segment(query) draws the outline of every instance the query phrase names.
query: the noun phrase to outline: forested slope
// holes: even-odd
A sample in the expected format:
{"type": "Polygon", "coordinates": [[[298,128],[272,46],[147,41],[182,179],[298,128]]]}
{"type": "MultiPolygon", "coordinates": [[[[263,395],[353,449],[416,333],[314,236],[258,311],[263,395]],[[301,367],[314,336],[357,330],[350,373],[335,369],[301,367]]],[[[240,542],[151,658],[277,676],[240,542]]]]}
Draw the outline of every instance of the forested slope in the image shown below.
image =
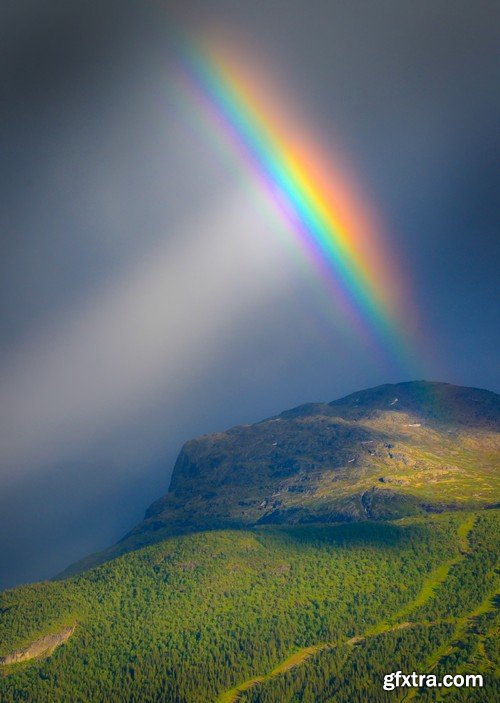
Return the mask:
{"type": "Polygon", "coordinates": [[[330,701],[382,701],[399,699],[381,689],[381,673],[411,666],[425,672],[435,656],[434,667],[488,669],[488,692],[493,691],[490,609],[495,588],[493,571],[499,523],[494,509],[475,514],[459,512],[385,522],[314,526],[267,526],[245,531],[215,531],[173,538],[114,560],[78,576],[62,581],[37,584],[8,591],[1,595],[0,643],[2,656],[62,627],[76,625],[73,635],[49,657],[2,667],[0,698],[4,703],[26,700],[41,703],[162,700],[178,703],[205,703],[222,699],[244,682],[279,669],[283,662],[306,647],[329,645],[299,665],[246,691],[244,701],[330,701]],[[484,614],[473,620],[473,611],[483,604],[484,614]],[[454,658],[450,664],[438,656],[440,651],[454,658]],[[446,571],[444,579],[439,576],[443,564],[446,571]],[[397,628],[402,621],[412,626],[397,628]]]}

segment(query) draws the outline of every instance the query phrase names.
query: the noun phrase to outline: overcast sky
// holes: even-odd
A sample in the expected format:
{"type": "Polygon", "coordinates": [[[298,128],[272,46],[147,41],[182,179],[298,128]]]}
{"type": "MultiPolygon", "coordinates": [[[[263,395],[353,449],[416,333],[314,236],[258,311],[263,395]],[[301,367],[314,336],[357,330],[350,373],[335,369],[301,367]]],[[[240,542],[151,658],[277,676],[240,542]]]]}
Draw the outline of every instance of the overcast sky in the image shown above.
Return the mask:
{"type": "Polygon", "coordinates": [[[2,93],[1,133],[0,388],[0,587],[51,576],[74,560],[114,542],[139,521],[149,503],[167,490],[171,469],[182,443],[193,436],[266,417],[303,402],[329,400],[365,387],[428,375],[437,380],[498,390],[498,194],[499,111],[497,30],[500,14],[497,2],[254,0],[167,3],[124,0],[37,2],[6,0],[0,10],[2,93]],[[224,26],[239,33],[285,84],[323,140],[339,147],[380,215],[389,252],[397,252],[419,323],[420,348],[414,370],[400,367],[391,356],[377,358],[358,339],[294,247],[285,226],[237,153],[218,141],[206,116],[188,105],[172,81],[172,62],[178,58],[170,41],[173,19],[194,36],[208,27],[224,26]]]}

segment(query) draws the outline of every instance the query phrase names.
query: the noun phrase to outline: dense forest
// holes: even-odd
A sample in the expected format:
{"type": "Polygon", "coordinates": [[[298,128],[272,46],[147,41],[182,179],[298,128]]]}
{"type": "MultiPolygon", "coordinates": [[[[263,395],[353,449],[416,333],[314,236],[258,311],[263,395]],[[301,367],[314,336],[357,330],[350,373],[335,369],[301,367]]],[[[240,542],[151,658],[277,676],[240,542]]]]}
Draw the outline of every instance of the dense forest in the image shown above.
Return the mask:
{"type": "MultiPolygon", "coordinates": [[[[495,557],[497,553],[498,511],[490,510],[476,513],[455,512],[390,521],[318,526],[269,526],[245,530],[214,531],[176,537],[126,555],[69,579],[31,585],[5,592],[0,597],[0,656],[27,646],[39,637],[76,624],[72,637],[48,656],[0,667],[0,700],[4,703],[23,701],[46,703],[170,701],[177,703],[231,702],[239,698],[246,703],[400,701],[410,690],[383,691],[383,674],[398,670],[441,673],[484,672],[484,689],[450,689],[444,694],[447,701],[493,701],[498,694],[495,672],[495,557]]],[[[411,692],[423,701],[436,700],[435,691],[411,692]]]]}

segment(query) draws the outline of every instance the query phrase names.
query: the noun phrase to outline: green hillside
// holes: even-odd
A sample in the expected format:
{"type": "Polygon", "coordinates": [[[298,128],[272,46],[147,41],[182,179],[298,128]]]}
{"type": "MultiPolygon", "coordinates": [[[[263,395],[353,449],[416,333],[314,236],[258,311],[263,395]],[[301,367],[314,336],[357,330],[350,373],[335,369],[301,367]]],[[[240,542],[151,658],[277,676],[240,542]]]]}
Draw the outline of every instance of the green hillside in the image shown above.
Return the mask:
{"type": "Polygon", "coordinates": [[[76,625],[71,637],[49,656],[1,667],[0,700],[4,702],[168,701],[198,703],[236,700],[240,686],[261,681],[241,695],[244,701],[286,701],[357,700],[383,701],[401,699],[382,690],[381,674],[410,667],[426,672],[431,665],[454,671],[484,671],[488,686],[476,700],[491,700],[495,684],[492,672],[495,580],[493,574],[498,532],[497,510],[474,513],[453,513],[388,522],[313,526],[268,526],[246,531],[217,531],[173,538],[124,556],[71,579],[22,587],[1,594],[0,655],[25,647],[42,635],[76,625]]]}
{"type": "Polygon", "coordinates": [[[498,607],[500,596],[497,566],[499,531],[498,450],[499,396],[485,391],[421,382],[382,386],[331,403],[305,405],[251,426],[243,426],[188,442],[178,457],[168,494],[151,506],[143,523],[117,545],[68,569],[66,578],[17,588],[0,594],[0,703],[152,703],[328,703],[385,703],[391,701],[491,701],[500,699],[498,672],[498,607]],[[428,674],[483,674],[483,689],[382,689],[384,675],[398,670],[428,674]]]}

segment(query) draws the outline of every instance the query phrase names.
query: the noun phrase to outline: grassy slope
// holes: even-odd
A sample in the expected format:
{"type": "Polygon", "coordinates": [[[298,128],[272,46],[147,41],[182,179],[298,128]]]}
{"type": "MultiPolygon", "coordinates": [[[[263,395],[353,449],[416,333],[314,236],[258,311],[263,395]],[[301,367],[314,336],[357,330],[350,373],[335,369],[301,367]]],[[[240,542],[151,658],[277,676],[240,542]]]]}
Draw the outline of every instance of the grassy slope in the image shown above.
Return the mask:
{"type": "MultiPolygon", "coordinates": [[[[470,554],[463,554],[464,529],[471,526],[470,516],[457,513],[385,523],[361,523],[341,526],[263,527],[255,530],[213,532],[173,538],[115,560],[70,580],[24,587],[1,594],[0,655],[25,645],[44,634],[77,621],[76,633],[48,659],[5,668],[0,684],[1,703],[23,700],[40,702],[137,701],[165,700],[174,702],[207,703],[243,682],[274,671],[273,680],[244,695],[269,695],[279,702],[269,686],[334,655],[323,651],[287,673],[287,663],[302,661],[301,650],[327,642],[337,646],[335,656],[350,661],[344,642],[376,628],[382,622],[393,623],[401,611],[415,622],[435,622],[444,617],[446,622],[405,633],[377,634],[370,639],[379,642],[411,640],[412,651],[428,645],[428,630],[441,645],[456,632],[455,618],[465,618],[471,607],[484,601],[492,587],[491,565],[480,551],[492,539],[494,511],[486,511],[474,527],[469,542],[470,554]],[[445,581],[427,588],[440,564],[454,562],[445,581]],[[452,576],[467,588],[453,596],[440,593],[452,576]],[[473,563],[476,577],[471,582],[455,569],[473,563]]],[[[349,649],[358,657],[364,651],[359,643],[349,649]]],[[[490,641],[485,634],[481,647],[489,651],[490,641]]]]}

